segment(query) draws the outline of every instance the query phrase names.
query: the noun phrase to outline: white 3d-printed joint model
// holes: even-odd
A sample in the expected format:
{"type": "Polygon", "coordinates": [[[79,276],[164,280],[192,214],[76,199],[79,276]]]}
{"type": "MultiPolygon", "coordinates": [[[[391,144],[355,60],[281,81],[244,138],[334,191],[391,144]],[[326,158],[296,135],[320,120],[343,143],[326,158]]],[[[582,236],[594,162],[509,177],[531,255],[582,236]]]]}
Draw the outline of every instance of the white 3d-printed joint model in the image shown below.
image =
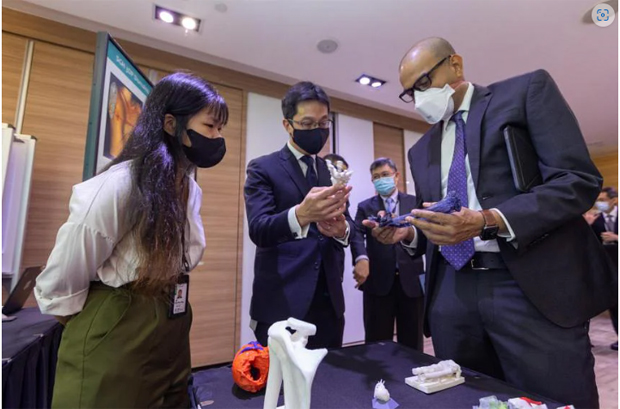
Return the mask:
{"type": "Polygon", "coordinates": [[[345,170],[343,161],[337,161],[334,165],[330,160],[326,160],[326,163],[331,176],[332,185],[341,184],[339,185],[345,186],[347,185],[354,171],[345,170]]]}
{"type": "Polygon", "coordinates": [[[263,409],[276,409],[281,385],[284,383],[284,406],[277,409],[310,409],[312,383],[317,370],[318,366],[327,353],[327,349],[309,350],[305,348],[308,341],[308,337],[316,334],[316,326],[312,324],[293,318],[275,323],[268,329],[268,340],[270,363],[264,404],[263,409]],[[291,334],[286,328],[292,328],[295,332],[291,334]]]}
{"type": "Polygon", "coordinates": [[[445,360],[433,365],[415,368],[411,369],[414,376],[405,379],[405,382],[410,386],[427,394],[436,392],[464,383],[464,379],[461,375],[461,367],[452,360],[445,360]]]}

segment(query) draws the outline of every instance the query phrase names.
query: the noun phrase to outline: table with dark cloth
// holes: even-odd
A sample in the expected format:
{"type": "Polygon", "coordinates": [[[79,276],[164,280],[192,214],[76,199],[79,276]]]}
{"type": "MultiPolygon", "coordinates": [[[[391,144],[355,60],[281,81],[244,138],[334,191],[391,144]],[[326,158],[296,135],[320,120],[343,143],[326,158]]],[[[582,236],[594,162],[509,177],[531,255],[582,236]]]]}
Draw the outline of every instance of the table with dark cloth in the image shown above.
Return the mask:
{"type": "MultiPolygon", "coordinates": [[[[382,378],[392,398],[403,408],[464,408],[469,409],[478,404],[480,398],[493,395],[506,402],[510,398],[525,396],[546,403],[549,409],[559,408],[561,404],[532,393],[522,391],[503,382],[464,368],[461,369],[466,383],[449,389],[428,395],[409,386],[403,380],[412,375],[411,368],[438,363],[438,359],[392,342],[382,342],[330,350],[319,367],[312,388],[311,408],[372,408],[372,400],[376,383],[382,378]]],[[[264,390],[255,396],[240,389],[233,382],[230,365],[198,371],[193,374],[193,401],[198,404],[203,403],[203,408],[263,408],[264,390]]],[[[281,394],[278,405],[283,405],[283,398],[281,394]]]]}
{"type": "Polygon", "coordinates": [[[53,316],[41,314],[38,308],[25,308],[14,314],[17,318],[11,322],[2,322],[2,394],[3,408],[50,408],[56,367],[58,348],[62,333],[62,327],[53,316]]]}

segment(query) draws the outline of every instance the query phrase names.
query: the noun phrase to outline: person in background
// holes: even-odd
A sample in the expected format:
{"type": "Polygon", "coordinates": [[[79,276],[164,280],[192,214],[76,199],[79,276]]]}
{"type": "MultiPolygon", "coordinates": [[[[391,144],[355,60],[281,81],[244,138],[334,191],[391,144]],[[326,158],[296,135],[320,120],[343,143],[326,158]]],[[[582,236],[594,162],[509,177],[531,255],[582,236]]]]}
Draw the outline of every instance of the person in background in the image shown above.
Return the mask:
{"type": "Polygon", "coordinates": [[[424,272],[422,258],[412,259],[399,244],[383,244],[373,237],[371,229],[363,225],[363,221],[382,212],[390,213],[394,216],[409,214],[416,205],[416,197],[398,191],[397,187],[400,176],[395,163],[390,158],[379,158],[370,165],[371,180],[378,194],[361,202],[358,207],[355,219],[356,235],[365,240],[366,244],[352,241],[351,246],[354,263],[354,277],[363,293],[365,342],[392,340],[396,323],[397,339],[399,343],[420,351],[423,351],[423,292],[419,279],[424,272]]]}
{"type": "MultiPolygon", "coordinates": [[[[599,212],[598,216],[591,224],[591,226],[597,236],[602,243],[607,254],[615,267],[617,277],[618,265],[618,197],[617,190],[612,187],[604,187],[598,197],[595,206],[599,212]]],[[[616,304],[609,310],[613,326],[617,335],[618,332],[618,306],[616,299],[616,304]]],[[[614,350],[618,350],[618,341],[609,346],[614,350]]]]}
{"type": "Polygon", "coordinates": [[[65,327],[59,349],[52,408],[132,408],[189,407],[188,382],[191,371],[189,336],[192,317],[189,303],[182,309],[173,308],[176,291],[188,285],[187,273],[201,260],[205,247],[205,237],[200,212],[202,191],[191,175],[197,167],[209,168],[218,164],[227,152],[221,132],[228,120],[228,109],[225,101],[206,80],[186,73],[176,73],[163,78],[149,94],[137,123],[120,155],[101,173],[73,188],[69,218],[61,228],[45,269],[36,280],[35,295],[42,313],[56,316],[65,327]]]}
{"type": "Polygon", "coordinates": [[[333,153],[328,153],[330,154],[326,154],[323,158],[325,161],[330,160],[334,166],[335,166],[338,161],[342,162],[344,166],[344,170],[348,170],[349,166],[347,162],[341,155],[333,153]]]}
{"type": "Polygon", "coordinates": [[[332,186],[328,169],[324,160],[317,156],[327,141],[331,127],[329,98],[322,88],[310,82],[300,82],[289,89],[282,101],[283,125],[290,137],[285,146],[279,151],[251,160],[248,166],[244,192],[250,239],[257,245],[255,258],[253,290],[250,308],[251,326],[259,343],[267,345],[267,331],[273,323],[292,317],[317,325],[317,333],[309,339],[308,348],[338,347],[342,345],[344,326],[344,299],[342,285],[344,262],[344,248],[348,246],[353,224],[345,207],[352,187],[332,186]]]}
{"type": "Polygon", "coordinates": [[[585,323],[592,317],[609,308],[617,299],[616,279],[600,245],[581,215],[590,208],[601,188],[602,178],[591,159],[577,121],[549,73],[539,70],[485,86],[465,81],[463,58],[445,38],[429,38],[416,43],[404,56],[400,63],[401,99],[414,105],[417,112],[432,126],[408,152],[418,203],[409,220],[414,227],[381,228],[369,220],[363,222],[380,241],[389,244],[401,242],[414,257],[426,255],[426,332],[431,334],[436,356],[508,382],[519,388],[579,407],[590,408],[599,406],[593,358],[585,323]],[[516,188],[502,130],[508,125],[525,129],[536,152],[542,182],[526,193],[516,188]],[[464,207],[458,212],[447,214],[422,209],[445,197],[452,191],[464,207]]]}

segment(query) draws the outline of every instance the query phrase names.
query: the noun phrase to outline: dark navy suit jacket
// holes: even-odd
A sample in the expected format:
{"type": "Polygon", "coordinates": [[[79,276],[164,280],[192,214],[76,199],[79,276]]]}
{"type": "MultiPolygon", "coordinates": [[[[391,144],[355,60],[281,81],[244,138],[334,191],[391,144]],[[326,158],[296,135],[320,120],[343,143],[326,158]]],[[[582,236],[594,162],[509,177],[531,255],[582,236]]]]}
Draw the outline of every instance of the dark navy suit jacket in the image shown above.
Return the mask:
{"type": "MultiPolygon", "coordinates": [[[[324,271],[330,296],[336,314],[340,317],[344,314],[344,300],[342,288],[344,261],[344,249],[341,243],[320,234],[315,223],[311,225],[306,239],[296,239],[292,234],[288,221],[288,210],[301,203],[309,191],[310,187],[295,157],[288,147],[281,150],[253,160],[248,165],[244,191],[250,238],[257,245],[254,268],[254,278],[250,314],[253,319],[260,322],[271,323],[291,317],[303,319],[310,307],[321,267],[324,271]]],[[[331,186],[330,175],[324,160],[316,156],[316,164],[319,186],[331,186]]],[[[346,216],[350,229],[350,239],[353,234],[354,225],[347,211],[346,216]]]]}
{"type": "MultiPolygon", "coordinates": [[[[419,275],[424,273],[422,259],[410,257],[400,244],[388,245],[382,244],[373,237],[370,229],[362,225],[362,221],[371,216],[376,216],[379,211],[385,211],[384,201],[378,194],[359,203],[355,219],[356,233],[363,240],[352,240],[351,244],[353,263],[360,255],[366,255],[369,259],[369,276],[361,288],[365,293],[381,296],[387,295],[392,287],[396,271],[397,260],[400,280],[404,293],[410,297],[421,297],[423,294],[419,280],[419,275]],[[363,237],[367,241],[364,246],[363,237]]],[[[398,194],[399,214],[403,215],[411,212],[416,206],[416,197],[400,192],[398,194]]]]}
{"type": "MultiPolygon", "coordinates": [[[[471,106],[466,126],[466,145],[477,197],[483,209],[497,208],[505,215],[515,233],[517,248],[502,238],[498,239],[501,255],[510,272],[530,301],[551,321],[565,328],[579,325],[613,305],[618,294],[612,267],[605,256],[603,248],[582,216],[593,204],[601,189],[602,178],[591,160],[577,121],[550,75],[542,69],[534,72],[499,82],[486,87],[475,85],[471,106]],[[520,193],[514,186],[502,130],[508,125],[527,129],[538,156],[543,183],[527,193],[520,193]]],[[[419,208],[423,202],[434,202],[441,199],[441,146],[443,121],[432,127],[408,152],[414,181],[419,208]]],[[[421,233],[416,255],[427,254],[427,294],[432,294],[438,262],[438,246],[428,243],[421,233]]]]}

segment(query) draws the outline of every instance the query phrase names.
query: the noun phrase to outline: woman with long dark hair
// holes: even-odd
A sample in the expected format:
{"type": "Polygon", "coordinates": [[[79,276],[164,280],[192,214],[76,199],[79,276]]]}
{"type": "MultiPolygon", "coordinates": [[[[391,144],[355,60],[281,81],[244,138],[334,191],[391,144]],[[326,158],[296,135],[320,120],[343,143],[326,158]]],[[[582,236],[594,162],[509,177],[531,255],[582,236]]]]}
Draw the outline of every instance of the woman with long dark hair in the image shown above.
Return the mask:
{"type": "Polygon", "coordinates": [[[74,187],[70,205],[70,217],[61,228],[46,267],[37,280],[35,294],[42,313],[55,315],[65,326],[60,346],[52,407],[115,407],[189,407],[187,383],[191,369],[189,343],[191,310],[187,301],[189,271],[199,263],[205,248],[205,239],[200,214],[202,191],[190,175],[196,167],[211,167],[220,162],[225,153],[225,144],[220,132],[228,120],[228,109],[224,100],[208,82],[191,74],[175,73],[162,79],[149,95],[136,125],[120,155],[100,174],[74,187]]]}

